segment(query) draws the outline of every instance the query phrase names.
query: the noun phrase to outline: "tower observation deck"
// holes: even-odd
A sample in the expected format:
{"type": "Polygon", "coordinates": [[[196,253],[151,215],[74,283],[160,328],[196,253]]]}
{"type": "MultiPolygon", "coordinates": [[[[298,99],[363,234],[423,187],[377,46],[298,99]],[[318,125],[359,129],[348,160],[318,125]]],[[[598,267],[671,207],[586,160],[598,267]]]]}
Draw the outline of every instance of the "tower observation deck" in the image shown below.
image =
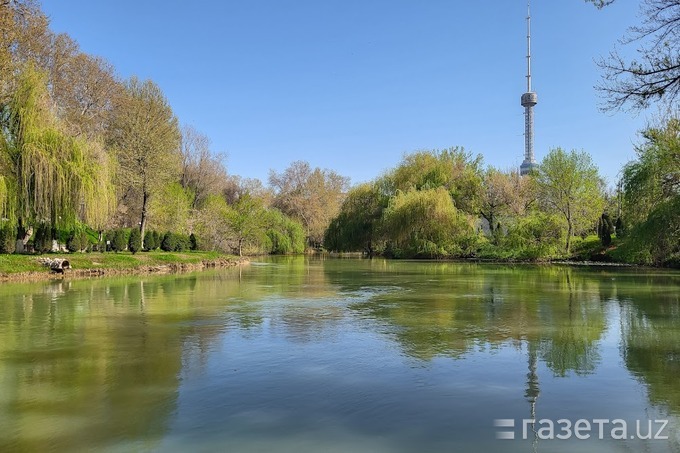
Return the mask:
{"type": "Polygon", "coordinates": [[[530,6],[528,2],[527,29],[527,91],[521,97],[521,104],[525,110],[525,143],[524,160],[520,167],[520,174],[525,175],[531,172],[532,169],[537,167],[534,152],[534,119],[533,107],[537,104],[538,100],[537,94],[532,90],[531,77],[531,21],[530,6]]]}

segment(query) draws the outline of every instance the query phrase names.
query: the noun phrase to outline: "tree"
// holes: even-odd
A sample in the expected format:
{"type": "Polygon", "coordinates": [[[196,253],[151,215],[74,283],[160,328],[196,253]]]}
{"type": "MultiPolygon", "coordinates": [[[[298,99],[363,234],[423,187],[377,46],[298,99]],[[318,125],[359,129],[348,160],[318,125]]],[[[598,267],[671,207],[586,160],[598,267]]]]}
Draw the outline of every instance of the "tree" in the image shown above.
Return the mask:
{"type": "MultiPolygon", "coordinates": [[[[680,93],[680,0],[643,0],[641,9],[642,23],[629,29],[629,35],[622,40],[625,45],[638,44],[637,52],[641,57],[629,61],[613,50],[609,56],[600,60],[598,65],[604,70],[603,79],[598,88],[606,97],[605,108],[614,110],[628,107],[635,111],[646,108],[655,100],[672,106],[680,93]]],[[[590,0],[600,8],[614,1],[590,0]]]]}
{"type": "Polygon", "coordinates": [[[386,177],[391,183],[391,195],[395,194],[397,190],[408,191],[412,189],[423,190],[445,187],[449,191],[456,208],[472,215],[478,215],[482,185],[482,159],[481,155],[474,156],[462,148],[455,147],[444,150],[421,151],[406,155],[398,167],[386,177]]]}
{"type": "Polygon", "coordinates": [[[62,123],[53,113],[52,101],[47,90],[45,75],[29,65],[19,78],[18,87],[10,103],[5,106],[0,117],[0,196],[5,196],[0,201],[0,216],[17,222],[22,229],[38,222],[48,222],[54,227],[67,228],[73,226],[78,220],[98,224],[112,212],[114,201],[114,188],[111,168],[113,164],[98,143],[72,137],[66,132],[62,123]]]}
{"type": "Polygon", "coordinates": [[[242,256],[244,244],[256,244],[262,242],[265,238],[267,226],[266,211],[259,200],[245,195],[226,212],[226,222],[231,231],[236,244],[235,248],[239,256],[242,256]]]}
{"type": "Polygon", "coordinates": [[[128,241],[128,248],[132,253],[133,255],[142,249],[142,239],[141,234],[139,229],[133,228],[130,233],[128,241]]]}
{"type": "Polygon", "coordinates": [[[274,254],[296,254],[303,253],[305,249],[305,236],[304,229],[300,222],[290,218],[277,209],[271,208],[267,210],[267,229],[266,233],[272,246],[268,252],[274,254]]]}
{"type": "Polygon", "coordinates": [[[211,194],[219,194],[223,192],[227,179],[226,170],[223,163],[224,154],[213,154],[210,149],[210,139],[190,126],[184,126],[182,130],[181,145],[181,172],[180,183],[184,188],[192,191],[191,208],[195,209],[211,194]]]}
{"type": "Polygon", "coordinates": [[[637,149],[637,159],[625,165],[622,173],[623,201],[623,211],[627,224],[625,241],[622,247],[622,255],[626,260],[648,264],[671,264],[676,261],[680,264],[680,120],[671,117],[660,126],[647,128],[642,134],[644,141],[637,149]]]}
{"type": "Polygon", "coordinates": [[[598,220],[597,228],[597,232],[603,246],[609,246],[613,240],[611,236],[614,231],[614,226],[608,213],[604,212],[598,220]]]}
{"type": "Polygon", "coordinates": [[[385,194],[381,193],[379,185],[375,183],[366,183],[352,188],[343,202],[339,215],[331,222],[324,236],[324,245],[327,249],[337,251],[356,251],[360,250],[371,257],[375,254],[380,242],[380,223],[384,210],[387,206],[389,199],[385,194]]]}
{"type": "Polygon", "coordinates": [[[275,190],[274,206],[286,214],[301,221],[306,230],[309,245],[316,247],[320,245],[323,241],[324,234],[331,221],[338,213],[349,184],[349,179],[331,170],[311,169],[309,163],[302,161],[293,162],[281,175],[271,170],[269,177],[269,183],[275,190]]]}
{"type": "Polygon", "coordinates": [[[550,151],[548,155],[541,162],[537,176],[537,181],[540,198],[547,209],[560,214],[566,225],[566,237],[565,252],[570,252],[571,240],[574,235],[593,228],[604,206],[603,189],[603,182],[589,154],[575,151],[566,152],[559,148],[550,151]]]}
{"type": "Polygon", "coordinates": [[[177,239],[176,235],[169,231],[164,234],[161,243],[161,249],[166,252],[175,251],[177,247],[177,239]]]}
{"type": "Polygon", "coordinates": [[[456,208],[450,195],[443,186],[435,189],[415,190],[400,193],[391,199],[384,214],[383,229],[385,235],[390,244],[392,254],[398,257],[413,257],[436,258],[451,256],[461,256],[470,253],[470,241],[474,236],[474,232],[470,222],[466,216],[456,208]]]}
{"type": "Polygon", "coordinates": [[[661,203],[667,201],[676,196],[680,195],[680,118],[671,118],[659,126],[650,127],[642,132],[643,143],[636,147],[637,159],[626,164],[622,172],[623,210],[629,223],[636,224],[646,220],[651,211],[661,203]]]}
{"type": "Polygon", "coordinates": [[[148,251],[152,251],[158,248],[160,246],[157,242],[157,233],[154,231],[149,230],[145,234],[143,241],[144,246],[144,250],[148,251]]]}
{"type": "Polygon", "coordinates": [[[138,197],[141,206],[140,221],[140,234],[144,237],[148,221],[150,200],[168,184],[177,178],[179,172],[180,156],[179,150],[180,138],[177,119],[159,87],[150,80],[142,82],[134,77],[127,82],[125,93],[114,112],[111,126],[108,135],[108,143],[115,151],[120,164],[120,183],[138,197]]]}
{"type": "Polygon", "coordinates": [[[128,244],[128,235],[124,229],[120,228],[114,231],[111,242],[111,249],[116,252],[121,252],[125,250],[128,244]]]}
{"type": "Polygon", "coordinates": [[[89,240],[86,232],[81,228],[76,229],[70,234],[66,244],[69,251],[72,252],[79,252],[87,250],[89,245],[89,240]]]}

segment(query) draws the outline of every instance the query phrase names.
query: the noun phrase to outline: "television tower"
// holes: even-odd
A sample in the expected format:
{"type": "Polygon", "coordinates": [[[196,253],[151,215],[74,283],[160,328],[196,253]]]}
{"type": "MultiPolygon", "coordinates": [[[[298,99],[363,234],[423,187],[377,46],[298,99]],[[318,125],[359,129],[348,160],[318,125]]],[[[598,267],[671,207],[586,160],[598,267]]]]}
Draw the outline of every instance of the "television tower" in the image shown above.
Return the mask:
{"type": "Polygon", "coordinates": [[[525,145],[524,160],[520,167],[520,174],[525,175],[531,172],[537,165],[534,154],[534,136],[533,113],[533,108],[537,103],[538,100],[536,92],[532,91],[531,80],[531,23],[530,4],[528,0],[527,31],[527,91],[521,97],[521,104],[525,109],[525,145]]]}

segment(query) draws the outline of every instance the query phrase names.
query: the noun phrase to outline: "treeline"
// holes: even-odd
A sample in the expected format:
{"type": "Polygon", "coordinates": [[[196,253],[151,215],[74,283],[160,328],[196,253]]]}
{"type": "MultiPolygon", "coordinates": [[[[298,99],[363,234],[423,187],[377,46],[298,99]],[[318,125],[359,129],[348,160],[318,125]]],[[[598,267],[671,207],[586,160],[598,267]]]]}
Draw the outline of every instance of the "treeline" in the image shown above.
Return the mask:
{"type": "Polygon", "coordinates": [[[272,171],[269,188],[257,180],[248,180],[227,174],[223,155],[212,150],[209,138],[188,125],[182,127],[162,91],[153,81],[136,79],[122,80],[106,60],[83,53],[69,35],[53,33],[38,3],[31,0],[0,1],[0,25],[3,31],[0,49],[0,252],[51,250],[57,243],[74,250],[116,250],[121,230],[126,232],[126,250],[150,250],[161,246],[149,232],[160,231],[164,237],[194,238],[192,248],[244,253],[302,253],[307,246],[320,246],[327,223],[337,212],[349,181],[331,171],[311,168],[306,162],[296,162],[280,175],[272,171]]]}
{"type": "Polygon", "coordinates": [[[553,148],[531,175],[520,176],[516,170],[502,171],[492,167],[484,168],[481,156],[473,156],[458,147],[442,151],[425,151],[407,155],[397,168],[371,182],[354,187],[349,191],[338,216],[332,221],[325,235],[326,248],[336,251],[361,251],[370,256],[377,254],[405,258],[482,258],[508,260],[531,260],[565,258],[596,259],[653,265],[680,266],[680,121],[673,118],[643,132],[643,142],[637,147],[638,158],[624,167],[618,190],[610,193],[588,153],[553,148]]]}
{"type": "Polygon", "coordinates": [[[594,258],[655,265],[680,264],[680,121],[673,117],[643,131],[637,159],[624,167],[617,191],[609,191],[588,153],[552,149],[533,174],[526,176],[485,166],[481,158],[459,148],[411,153],[393,170],[370,182],[350,188],[348,179],[330,170],[319,169],[299,160],[280,173],[271,170],[267,184],[227,174],[223,155],[212,150],[209,138],[190,126],[182,126],[160,88],[150,80],[121,79],[105,60],[83,53],[69,35],[53,33],[43,12],[33,0],[0,1],[0,26],[3,32],[0,50],[0,252],[49,251],[58,243],[73,251],[102,250],[208,249],[238,253],[300,253],[306,250],[354,251],[400,258],[467,258],[512,259],[594,258]]]}

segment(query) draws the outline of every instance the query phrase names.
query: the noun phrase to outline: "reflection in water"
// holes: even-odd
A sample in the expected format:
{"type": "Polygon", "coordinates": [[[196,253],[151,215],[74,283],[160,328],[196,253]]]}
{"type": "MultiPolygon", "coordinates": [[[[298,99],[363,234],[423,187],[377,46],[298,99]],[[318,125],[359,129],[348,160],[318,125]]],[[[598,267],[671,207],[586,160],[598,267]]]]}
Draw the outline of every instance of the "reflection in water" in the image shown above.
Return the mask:
{"type": "MultiPolygon", "coordinates": [[[[643,274],[627,270],[589,270],[563,267],[505,266],[370,260],[311,260],[299,257],[273,260],[238,269],[183,275],[0,286],[0,451],[87,450],[182,450],[199,443],[206,449],[312,451],[337,446],[338,451],[437,451],[499,449],[493,438],[492,419],[505,417],[530,418],[573,416],[647,416],[652,407],[680,415],[680,276],[670,273],[643,274]],[[629,372],[646,388],[648,400],[636,401],[629,372]],[[625,393],[625,398],[607,399],[612,386],[625,393]]],[[[503,444],[504,450],[526,451],[527,444],[503,444]]],[[[537,451],[546,445],[527,439],[537,451]]]]}

